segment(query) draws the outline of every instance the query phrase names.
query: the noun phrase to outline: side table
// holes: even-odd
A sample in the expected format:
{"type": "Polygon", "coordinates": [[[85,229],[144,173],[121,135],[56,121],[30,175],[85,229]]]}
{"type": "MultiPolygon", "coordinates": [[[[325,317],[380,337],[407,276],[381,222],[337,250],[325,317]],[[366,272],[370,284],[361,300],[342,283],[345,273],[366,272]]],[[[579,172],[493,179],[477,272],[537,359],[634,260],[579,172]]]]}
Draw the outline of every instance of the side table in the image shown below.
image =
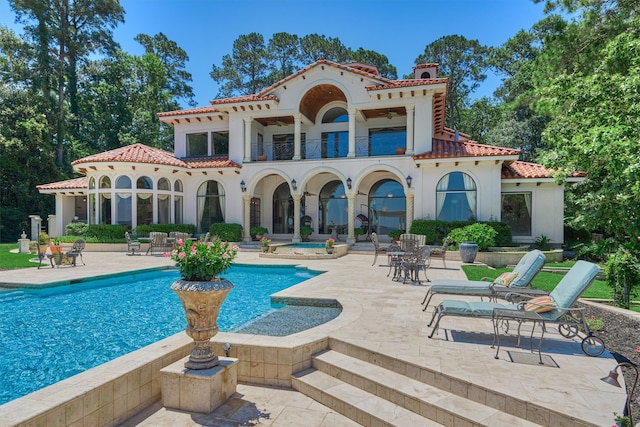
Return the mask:
{"type": "Polygon", "coordinates": [[[520,342],[520,327],[523,322],[533,322],[530,338],[530,349],[533,353],[533,335],[537,324],[541,325],[541,332],[538,345],[539,364],[543,364],[541,356],[541,346],[545,330],[545,321],[537,312],[513,309],[498,308],[494,308],[492,318],[494,329],[494,344],[498,343],[495,357],[497,360],[500,348],[500,330],[499,332],[500,323],[506,321],[513,320],[518,322],[518,328],[517,332],[518,336],[518,346],[520,342]]]}

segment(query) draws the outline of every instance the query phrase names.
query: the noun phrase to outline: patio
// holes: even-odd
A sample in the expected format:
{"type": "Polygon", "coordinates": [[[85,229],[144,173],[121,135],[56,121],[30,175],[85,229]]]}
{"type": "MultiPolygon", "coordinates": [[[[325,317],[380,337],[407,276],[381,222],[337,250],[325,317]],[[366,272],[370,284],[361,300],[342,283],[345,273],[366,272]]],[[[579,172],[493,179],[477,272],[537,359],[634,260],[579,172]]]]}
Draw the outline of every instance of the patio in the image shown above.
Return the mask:
{"type": "MultiPolygon", "coordinates": [[[[514,348],[514,339],[503,339],[499,359],[494,359],[495,350],[490,348],[494,330],[489,320],[447,318],[437,336],[428,340],[431,309],[424,313],[420,304],[428,287],[394,282],[387,277],[388,268],[370,266],[373,253],[352,253],[336,260],[296,260],[298,264],[328,272],[277,294],[281,297],[338,300],[344,309],[341,315],[326,324],[286,337],[266,337],[220,332],[213,340],[219,348],[226,342],[233,344],[229,356],[240,358],[237,396],[209,415],[167,410],[158,403],[159,387],[156,369],[180,358],[190,339],[182,333],[0,407],[0,425],[70,424],[81,422],[98,425],[238,425],[245,423],[276,426],[295,425],[321,426],[364,425],[543,425],[601,426],[613,424],[613,412],[622,413],[626,392],[599,381],[617,364],[607,352],[599,358],[585,357],[578,341],[567,340],[550,327],[545,335],[542,350],[558,367],[517,362],[528,354],[528,330],[523,331],[523,349],[514,348]],[[107,381],[111,383],[110,392],[93,393],[107,381]],[[134,377],[128,370],[141,369],[134,377]]],[[[173,265],[171,260],[161,257],[127,256],[123,253],[85,252],[85,265],[74,269],[47,269],[0,273],[0,284],[16,282],[40,284],[114,272],[173,265]]],[[[447,261],[448,270],[437,264],[428,271],[430,279],[464,278],[459,261],[447,261]]],[[[258,252],[240,251],[238,263],[270,263],[288,264],[293,261],[260,258],[258,252]]],[[[377,265],[385,263],[387,257],[379,256],[377,265]]]]}

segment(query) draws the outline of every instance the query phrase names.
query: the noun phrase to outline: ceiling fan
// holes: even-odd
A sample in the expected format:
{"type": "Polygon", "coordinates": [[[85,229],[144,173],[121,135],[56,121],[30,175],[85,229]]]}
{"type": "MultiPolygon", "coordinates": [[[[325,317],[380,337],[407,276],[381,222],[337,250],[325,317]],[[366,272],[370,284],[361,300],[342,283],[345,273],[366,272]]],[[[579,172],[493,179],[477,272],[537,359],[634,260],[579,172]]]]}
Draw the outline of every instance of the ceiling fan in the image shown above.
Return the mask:
{"type": "Polygon", "coordinates": [[[398,116],[398,113],[394,111],[390,110],[389,110],[386,115],[386,118],[390,120],[395,117],[398,116]]]}

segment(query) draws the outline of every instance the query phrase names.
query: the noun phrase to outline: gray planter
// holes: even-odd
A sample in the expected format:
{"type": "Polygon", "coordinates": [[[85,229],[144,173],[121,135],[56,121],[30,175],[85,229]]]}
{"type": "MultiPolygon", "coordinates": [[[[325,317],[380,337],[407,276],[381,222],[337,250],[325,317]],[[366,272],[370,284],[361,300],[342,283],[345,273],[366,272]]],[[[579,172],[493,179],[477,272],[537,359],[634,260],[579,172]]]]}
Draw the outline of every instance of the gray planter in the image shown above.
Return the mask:
{"type": "Polygon", "coordinates": [[[460,256],[463,263],[473,263],[478,252],[478,246],[476,243],[468,242],[464,242],[459,245],[460,256]]]}

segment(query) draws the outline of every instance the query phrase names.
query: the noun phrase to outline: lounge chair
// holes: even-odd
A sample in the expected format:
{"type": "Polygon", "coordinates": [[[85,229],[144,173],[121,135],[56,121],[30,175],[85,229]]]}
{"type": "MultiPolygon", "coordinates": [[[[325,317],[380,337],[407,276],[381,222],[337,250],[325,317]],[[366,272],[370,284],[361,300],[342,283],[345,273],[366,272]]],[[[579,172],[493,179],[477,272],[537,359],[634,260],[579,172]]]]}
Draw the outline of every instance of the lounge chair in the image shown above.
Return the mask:
{"type": "Polygon", "coordinates": [[[446,269],[446,262],[445,260],[448,248],[451,243],[451,239],[448,235],[444,241],[442,246],[440,247],[432,247],[430,257],[433,258],[442,258],[444,268],[446,269]]]}
{"type": "MultiPolygon", "coordinates": [[[[527,302],[515,304],[502,304],[494,302],[481,301],[444,300],[438,305],[428,326],[430,326],[435,322],[429,338],[438,330],[441,319],[445,316],[473,317],[487,319],[493,319],[495,309],[518,311],[534,311],[538,313],[541,321],[545,324],[550,323],[558,323],[561,335],[570,338],[577,335],[580,327],[587,336],[582,340],[582,351],[589,356],[598,356],[604,352],[604,342],[592,334],[584,317],[582,309],[571,307],[595,279],[600,270],[598,266],[592,263],[584,261],[578,261],[561,280],[552,292],[548,296],[535,298],[527,302]],[[540,301],[543,297],[546,301],[540,301]]],[[[519,324],[527,320],[519,319],[519,324]]]]}
{"type": "Polygon", "coordinates": [[[374,245],[374,259],[372,265],[375,265],[377,258],[378,254],[387,254],[387,249],[389,248],[380,246],[380,244],[376,233],[372,231],[371,235],[371,239],[374,245]]]}
{"type": "Polygon", "coordinates": [[[125,231],[125,236],[127,243],[128,246],[127,251],[130,255],[135,255],[135,249],[140,250],[141,248],[141,242],[137,240],[132,240],[129,233],[125,231]]]}
{"type": "Polygon", "coordinates": [[[431,298],[436,294],[468,295],[488,297],[492,300],[499,298],[503,298],[508,293],[517,292],[526,293],[532,296],[545,294],[548,292],[529,288],[534,277],[544,266],[545,258],[544,254],[538,250],[532,250],[522,257],[511,273],[513,278],[509,283],[501,282],[496,280],[491,282],[485,281],[451,280],[437,280],[433,281],[422,302],[425,311],[429,305],[431,298]]]}

